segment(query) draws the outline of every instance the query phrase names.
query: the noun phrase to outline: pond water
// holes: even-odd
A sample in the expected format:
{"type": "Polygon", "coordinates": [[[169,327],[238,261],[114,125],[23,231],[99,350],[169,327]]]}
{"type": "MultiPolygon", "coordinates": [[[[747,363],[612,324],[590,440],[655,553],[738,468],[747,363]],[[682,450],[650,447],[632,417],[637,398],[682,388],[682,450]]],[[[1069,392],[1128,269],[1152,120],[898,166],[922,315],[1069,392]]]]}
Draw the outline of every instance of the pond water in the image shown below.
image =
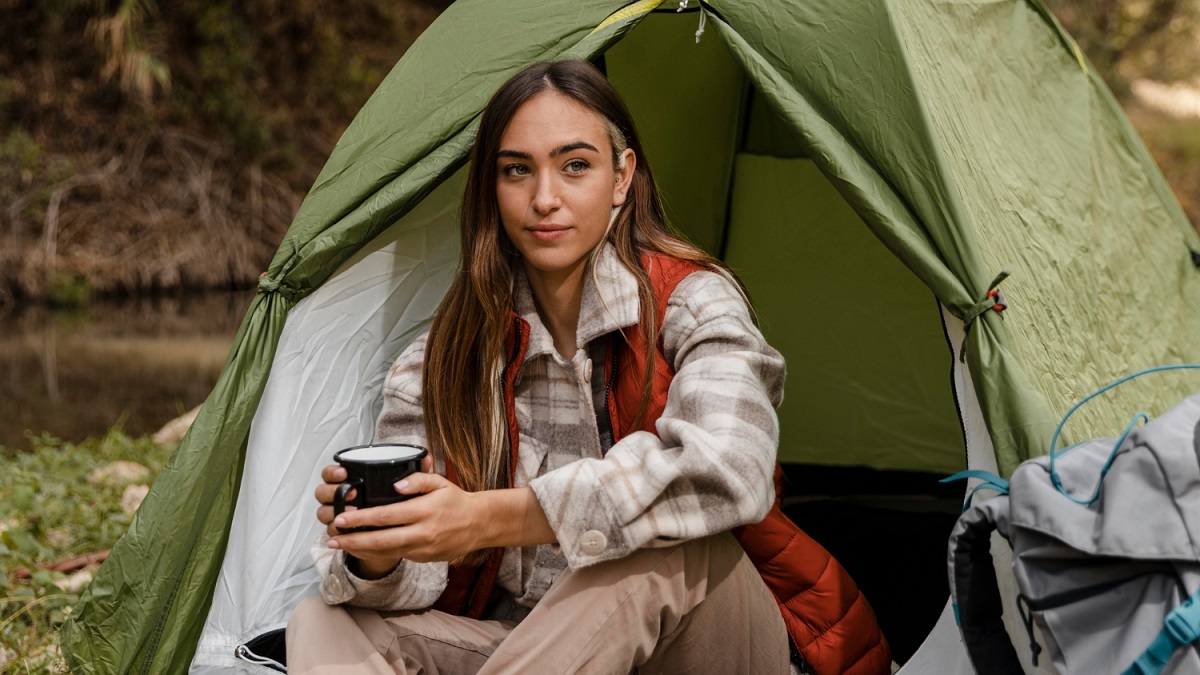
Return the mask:
{"type": "Polygon", "coordinates": [[[0,446],[27,450],[30,437],[45,432],[73,442],[100,435],[119,422],[130,436],[154,432],[167,422],[203,402],[215,383],[254,291],[97,302],[82,309],[65,312],[38,306],[0,312],[0,446]]]}

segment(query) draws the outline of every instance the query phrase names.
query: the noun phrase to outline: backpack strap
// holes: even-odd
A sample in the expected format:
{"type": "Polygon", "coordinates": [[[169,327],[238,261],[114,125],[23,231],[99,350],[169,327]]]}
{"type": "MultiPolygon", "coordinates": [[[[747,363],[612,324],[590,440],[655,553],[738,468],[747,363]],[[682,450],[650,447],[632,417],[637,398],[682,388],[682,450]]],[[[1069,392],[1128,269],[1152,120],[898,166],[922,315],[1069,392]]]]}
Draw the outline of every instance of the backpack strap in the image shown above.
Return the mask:
{"type": "Polygon", "coordinates": [[[958,520],[950,537],[949,550],[949,574],[954,611],[972,664],[978,675],[1003,675],[1024,672],[1002,621],[1003,609],[991,552],[991,535],[1002,521],[1007,521],[1008,495],[1002,495],[967,509],[958,520]]]}
{"type": "Polygon", "coordinates": [[[1200,592],[1197,592],[1168,614],[1164,622],[1164,627],[1142,655],[1125,671],[1123,675],[1157,675],[1163,670],[1177,650],[1200,639],[1200,592]]]}

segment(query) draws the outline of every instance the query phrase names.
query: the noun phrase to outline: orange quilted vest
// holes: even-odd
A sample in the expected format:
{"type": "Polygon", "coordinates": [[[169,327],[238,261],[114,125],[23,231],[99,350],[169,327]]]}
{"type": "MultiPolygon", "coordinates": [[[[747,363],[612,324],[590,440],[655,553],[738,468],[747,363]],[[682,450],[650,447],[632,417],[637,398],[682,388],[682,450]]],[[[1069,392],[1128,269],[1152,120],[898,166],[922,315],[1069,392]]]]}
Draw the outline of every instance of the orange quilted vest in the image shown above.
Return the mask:
{"type": "MultiPolygon", "coordinates": [[[[823,547],[800,530],[780,509],[782,468],[775,465],[776,500],[764,521],[734,529],[734,534],[777,601],[793,645],[816,674],[880,675],[890,673],[891,654],[868,602],[846,571],[823,547]]],[[[611,391],[607,401],[615,442],[636,430],[655,432],[655,421],[661,416],[674,373],[659,344],[659,356],[655,359],[650,402],[640,427],[632,428],[642,393],[642,377],[645,367],[644,346],[638,329],[624,331],[629,342],[621,341],[605,368],[611,391]],[[611,376],[614,364],[617,370],[615,379],[611,376]]],[[[495,550],[481,567],[451,565],[449,583],[434,609],[478,618],[483,616],[497,576],[502,550],[495,550]]],[[[658,321],[664,316],[668,299],[681,280],[702,267],[658,253],[644,252],[641,259],[654,287],[658,321]]],[[[509,339],[510,364],[503,373],[502,382],[512,455],[511,466],[516,467],[518,436],[512,386],[525,354],[530,329],[527,323],[515,316],[509,339]]],[[[450,481],[457,481],[452,467],[446,466],[450,481]]]]}

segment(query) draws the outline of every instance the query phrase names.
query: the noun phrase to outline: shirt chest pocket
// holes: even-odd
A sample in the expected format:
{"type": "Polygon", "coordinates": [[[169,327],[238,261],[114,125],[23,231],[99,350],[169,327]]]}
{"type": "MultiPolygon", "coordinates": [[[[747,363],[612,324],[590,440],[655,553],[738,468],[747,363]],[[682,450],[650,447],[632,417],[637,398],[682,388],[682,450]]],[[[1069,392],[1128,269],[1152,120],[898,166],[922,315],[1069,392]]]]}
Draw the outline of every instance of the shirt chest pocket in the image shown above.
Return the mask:
{"type": "Polygon", "coordinates": [[[517,486],[521,486],[536,477],[566,465],[583,457],[600,457],[599,442],[592,403],[590,386],[576,381],[568,373],[555,371],[556,365],[539,361],[526,366],[515,388],[515,410],[521,445],[519,453],[517,486]]]}

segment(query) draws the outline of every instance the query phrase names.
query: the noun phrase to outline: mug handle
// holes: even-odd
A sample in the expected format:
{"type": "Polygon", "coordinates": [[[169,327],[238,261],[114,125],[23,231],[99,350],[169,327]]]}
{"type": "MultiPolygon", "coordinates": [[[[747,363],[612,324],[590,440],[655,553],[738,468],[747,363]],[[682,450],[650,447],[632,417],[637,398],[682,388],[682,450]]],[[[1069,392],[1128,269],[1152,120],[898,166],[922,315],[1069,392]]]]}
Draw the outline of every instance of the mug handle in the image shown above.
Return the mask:
{"type": "MultiPolygon", "coordinates": [[[[345,511],[346,503],[346,496],[350,490],[360,487],[363,482],[362,478],[356,478],[340,484],[335,492],[334,499],[334,512],[335,518],[340,515],[345,511]]],[[[353,529],[336,528],[343,534],[349,533],[353,529]]]]}

